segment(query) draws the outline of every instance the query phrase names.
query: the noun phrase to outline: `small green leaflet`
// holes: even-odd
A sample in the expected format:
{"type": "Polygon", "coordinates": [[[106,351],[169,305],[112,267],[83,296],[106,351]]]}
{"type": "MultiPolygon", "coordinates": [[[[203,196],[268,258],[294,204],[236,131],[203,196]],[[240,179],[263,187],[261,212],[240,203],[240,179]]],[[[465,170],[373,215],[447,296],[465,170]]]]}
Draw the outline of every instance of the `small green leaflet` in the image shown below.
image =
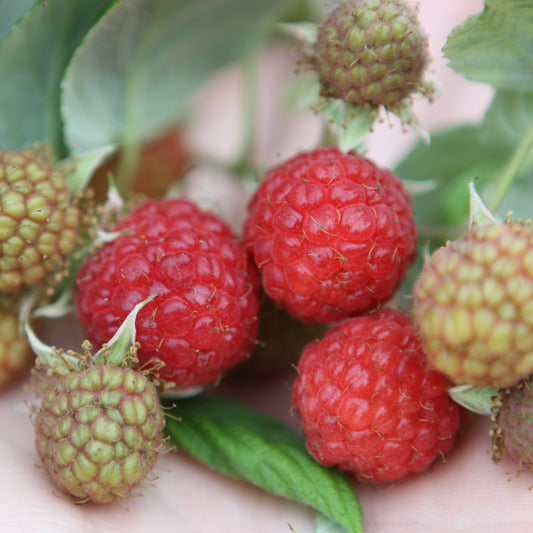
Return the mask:
{"type": "Polygon", "coordinates": [[[44,9],[40,2],[20,19],[0,44],[0,145],[4,149],[17,149],[30,146],[35,142],[45,142],[49,143],[55,156],[60,158],[66,155],[66,150],[63,142],[62,123],[59,112],[60,85],[65,69],[72,54],[87,31],[114,1],[111,0],[47,0],[44,9]]]}
{"type": "Polygon", "coordinates": [[[443,50],[453,69],[466,75],[469,79],[492,84],[495,88],[533,91],[533,2],[529,0],[486,0],[483,12],[467,19],[465,23],[455,28],[450,34],[443,50]]]}
{"type": "Polygon", "coordinates": [[[289,5],[286,0],[130,0],[116,4],[89,33],[70,64],[63,85],[62,108],[67,144],[73,154],[116,143],[133,151],[134,146],[154,135],[167,125],[183,118],[194,95],[216,70],[245,57],[273,20],[280,8],[289,5]]]}
{"type": "Polygon", "coordinates": [[[243,404],[212,396],[198,396],[174,401],[165,400],[165,410],[167,418],[166,431],[172,443],[179,450],[183,450],[216,471],[245,480],[274,494],[312,507],[345,529],[338,529],[334,532],[362,533],[362,511],[351,482],[338,471],[321,466],[308,454],[303,440],[298,434],[281,423],[243,404]]]}

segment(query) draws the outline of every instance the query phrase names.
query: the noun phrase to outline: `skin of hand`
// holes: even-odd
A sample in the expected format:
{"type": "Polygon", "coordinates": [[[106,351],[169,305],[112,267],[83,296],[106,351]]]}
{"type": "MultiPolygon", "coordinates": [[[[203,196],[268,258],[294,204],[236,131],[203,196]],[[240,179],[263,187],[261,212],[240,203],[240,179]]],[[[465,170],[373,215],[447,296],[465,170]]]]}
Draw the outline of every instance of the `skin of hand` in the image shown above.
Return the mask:
{"type": "MultiPolygon", "coordinates": [[[[142,496],[111,504],[75,504],[66,496],[58,492],[48,477],[39,470],[30,415],[35,398],[25,382],[6,390],[0,397],[0,418],[2,425],[0,436],[0,499],[3,511],[0,517],[0,530],[5,532],[102,533],[141,533],[152,530],[186,533],[284,533],[312,533],[314,513],[311,509],[272,495],[243,481],[232,479],[212,471],[180,452],[169,451],[161,455],[151,476],[140,488],[142,496]]],[[[355,488],[363,508],[365,532],[372,533],[468,533],[478,531],[486,533],[524,533],[533,527],[531,507],[533,475],[527,472],[515,477],[516,464],[507,456],[496,466],[489,456],[488,418],[475,415],[444,462],[438,461],[427,471],[414,478],[389,485],[356,484],[355,488]]],[[[290,413],[290,381],[293,375],[287,375],[280,381],[234,388],[223,384],[219,393],[259,408],[297,428],[298,422],[290,413]]]]}

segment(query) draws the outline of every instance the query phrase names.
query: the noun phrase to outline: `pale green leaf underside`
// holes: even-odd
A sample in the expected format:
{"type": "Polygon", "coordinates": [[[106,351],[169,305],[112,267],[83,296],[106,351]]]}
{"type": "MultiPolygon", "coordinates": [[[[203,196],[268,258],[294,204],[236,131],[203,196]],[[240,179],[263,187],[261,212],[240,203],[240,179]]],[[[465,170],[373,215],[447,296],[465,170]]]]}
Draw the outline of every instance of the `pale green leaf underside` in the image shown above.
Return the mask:
{"type": "Polygon", "coordinates": [[[347,529],[337,522],[333,521],[322,513],[317,513],[315,519],[315,528],[314,533],[347,533],[347,529]]]}
{"type": "Polygon", "coordinates": [[[185,400],[178,400],[175,407],[167,409],[167,433],[178,450],[183,450],[216,471],[245,480],[274,494],[311,506],[345,528],[348,533],[362,532],[362,512],[352,485],[340,472],[323,467],[311,458],[300,436],[282,424],[241,404],[216,397],[201,396],[185,400]]]}
{"type": "Polygon", "coordinates": [[[54,155],[61,157],[66,155],[62,134],[62,126],[59,110],[59,88],[65,69],[72,54],[87,31],[111,4],[112,0],[47,0],[45,8],[40,4],[34,6],[12,29],[0,45],[0,142],[0,147],[4,149],[16,149],[45,141],[50,143],[54,155]]]}
{"type": "Polygon", "coordinates": [[[12,27],[20,17],[34,5],[37,0],[0,0],[0,41],[11,31],[12,27]]]}
{"type": "Polygon", "coordinates": [[[63,84],[62,111],[65,124],[67,143],[74,154],[109,144],[130,146],[155,134],[163,127],[183,116],[192,97],[216,70],[244,56],[281,6],[288,2],[283,0],[130,0],[118,4],[92,29],[72,60],[63,84]]]}
{"type": "Polygon", "coordinates": [[[443,50],[453,69],[464,74],[471,80],[489,83],[499,89],[509,89],[533,91],[533,2],[529,0],[486,0],[484,11],[467,19],[465,23],[455,28],[450,34],[443,50]]]}

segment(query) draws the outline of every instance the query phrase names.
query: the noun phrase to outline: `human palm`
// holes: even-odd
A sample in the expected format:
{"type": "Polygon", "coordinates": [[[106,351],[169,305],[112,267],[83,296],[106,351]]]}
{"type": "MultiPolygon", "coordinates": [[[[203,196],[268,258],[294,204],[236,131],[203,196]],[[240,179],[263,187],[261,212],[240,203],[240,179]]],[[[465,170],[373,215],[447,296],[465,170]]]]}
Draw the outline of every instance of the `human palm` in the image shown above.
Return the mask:
{"type": "MultiPolygon", "coordinates": [[[[270,494],[245,482],[216,473],[182,453],[171,451],[160,455],[151,479],[140,487],[141,496],[111,504],[76,504],[56,489],[50,479],[38,469],[30,414],[36,399],[26,383],[21,383],[4,392],[0,398],[0,419],[3,423],[0,438],[0,496],[3,512],[0,516],[0,530],[6,533],[32,531],[61,533],[70,531],[108,533],[126,531],[133,533],[160,530],[178,531],[182,533],[291,533],[291,528],[297,533],[313,533],[313,510],[270,494]]],[[[444,463],[438,462],[428,471],[414,478],[391,485],[356,484],[354,488],[359,496],[363,510],[365,530],[369,533],[457,533],[479,531],[486,533],[517,533],[531,531],[533,527],[533,513],[531,509],[533,474],[523,473],[518,477],[512,475],[517,465],[506,456],[499,465],[493,463],[488,453],[490,444],[488,417],[474,416],[444,463]]],[[[287,377],[281,381],[247,389],[232,390],[232,385],[221,385],[221,392],[253,405],[296,426],[298,422],[290,417],[287,377]]]]}

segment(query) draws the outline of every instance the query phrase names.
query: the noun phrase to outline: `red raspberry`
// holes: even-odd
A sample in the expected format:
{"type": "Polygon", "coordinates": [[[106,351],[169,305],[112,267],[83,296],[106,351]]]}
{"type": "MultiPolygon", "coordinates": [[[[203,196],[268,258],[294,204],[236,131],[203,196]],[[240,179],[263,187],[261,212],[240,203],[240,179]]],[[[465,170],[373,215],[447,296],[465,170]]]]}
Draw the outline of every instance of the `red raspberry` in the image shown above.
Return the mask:
{"type": "Polygon", "coordinates": [[[181,388],[216,382],[224,372],[248,356],[255,344],[259,298],[259,284],[257,275],[242,243],[235,239],[228,225],[217,216],[200,210],[196,205],[185,199],[148,200],[140,204],[115,226],[114,231],[130,230],[101,247],[94,256],[85,261],[77,276],[78,291],[76,302],[79,319],[87,328],[88,338],[99,345],[109,340],[134,306],[152,295],[158,295],[139,312],[136,322],[136,339],[142,345],[137,355],[141,364],[151,361],[162,361],[161,377],[181,388]]]}
{"type": "Polygon", "coordinates": [[[249,215],[245,224],[245,235],[256,263],[261,272],[263,285],[267,294],[292,315],[306,322],[329,323],[375,307],[392,297],[416,255],[416,231],[411,201],[399,178],[390,171],[378,168],[373,162],[352,152],[345,154],[335,147],[323,147],[299,155],[271,169],[260,184],[249,205],[249,215]]]}
{"type": "Polygon", "coordinates": [[[358,479],[377,483],[394,481],[411,476],[428,468],[433,462],[451,449],[466,411],[452,400],[447,393],[447,381],[443,374],[429,368],[413,323],[408,316],[398,310],[385,309],[370,315],[350,318],[330,329],[323,337],[307,345],[298,364],[298,375],[293,390],[293,402],[301,418],[308,450],[319,463],[328,466],[336,466],[358,479]]]}

